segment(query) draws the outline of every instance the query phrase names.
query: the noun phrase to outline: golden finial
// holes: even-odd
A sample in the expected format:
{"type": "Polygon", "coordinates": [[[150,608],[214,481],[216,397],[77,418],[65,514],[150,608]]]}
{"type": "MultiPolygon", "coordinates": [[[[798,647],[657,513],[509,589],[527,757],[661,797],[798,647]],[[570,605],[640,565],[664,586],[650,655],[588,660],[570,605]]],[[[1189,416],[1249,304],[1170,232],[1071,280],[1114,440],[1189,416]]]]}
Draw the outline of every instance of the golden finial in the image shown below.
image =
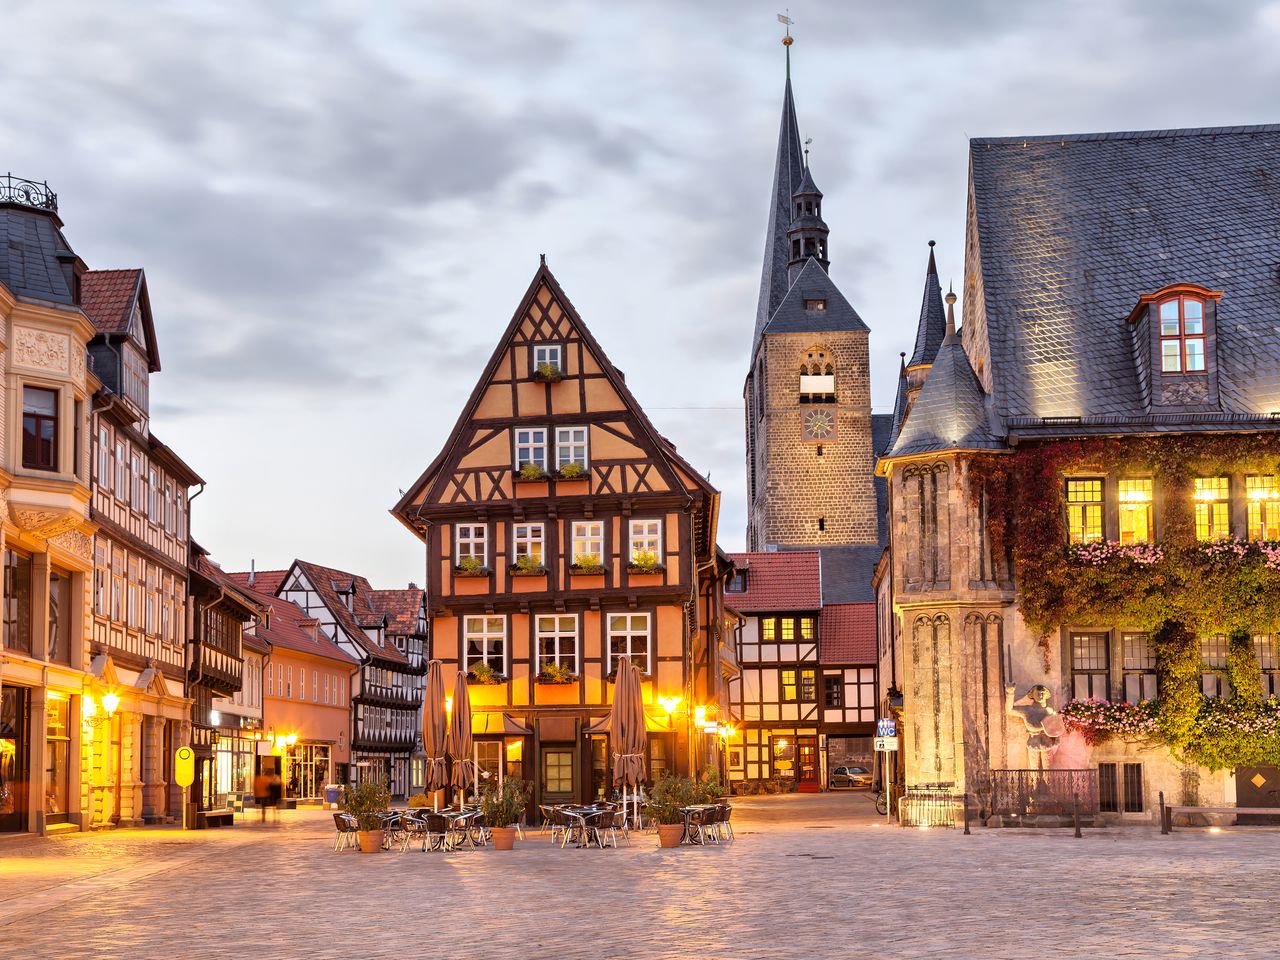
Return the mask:
{"type": "Polygon", "coordinates": [[[788,47],[792,45],[794,41],[789,32],[789,28],[794,22],[789,16],[789,7],[787,13],[779,14],[777,16],[778,21],[786,26],[786,33],[782,41],[783,45],[788,47]]]}

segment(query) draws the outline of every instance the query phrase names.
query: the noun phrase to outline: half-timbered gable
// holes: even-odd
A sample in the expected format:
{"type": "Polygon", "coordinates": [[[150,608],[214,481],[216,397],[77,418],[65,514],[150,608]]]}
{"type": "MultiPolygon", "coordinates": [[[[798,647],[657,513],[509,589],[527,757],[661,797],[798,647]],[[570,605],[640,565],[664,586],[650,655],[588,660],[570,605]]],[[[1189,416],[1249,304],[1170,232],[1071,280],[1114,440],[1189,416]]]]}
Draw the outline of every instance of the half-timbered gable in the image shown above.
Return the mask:
{"type": "Polygon", "coordinates": [[[714,550],[719,493],[657,432],[544,263],[534,277],[442,451],[392,512],[426,543],[433,657],[472,676],[478,735],[496,734],[512,772],[537,780],[539,795],[551,798],[595,795],[603,791],[608,759],[603,732],[590,733],[609,708],[616,657],[627,655],[644,671],[646,699],[655,706],[650,751],[655,769],[688,765],[687,717],[679,722],[656,706],[660,698],[713,708],[721,690],[719,648],[725,637],[720,581],[730,565],[714,550]]]}

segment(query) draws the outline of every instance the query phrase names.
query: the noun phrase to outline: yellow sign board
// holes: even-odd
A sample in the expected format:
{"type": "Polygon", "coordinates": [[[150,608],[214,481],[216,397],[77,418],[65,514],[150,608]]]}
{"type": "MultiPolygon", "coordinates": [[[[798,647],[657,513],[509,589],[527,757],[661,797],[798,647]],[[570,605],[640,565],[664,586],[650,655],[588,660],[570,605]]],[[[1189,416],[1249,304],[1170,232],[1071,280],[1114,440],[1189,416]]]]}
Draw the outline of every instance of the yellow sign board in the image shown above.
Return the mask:
{"type": "Polygon", "coordinates": [[[182,746],[175,752],[174,771],[173,775],[175,783],[182,787],[189,787],[195,780],[195,755],[193,749],[187,746],[182,746]]]}

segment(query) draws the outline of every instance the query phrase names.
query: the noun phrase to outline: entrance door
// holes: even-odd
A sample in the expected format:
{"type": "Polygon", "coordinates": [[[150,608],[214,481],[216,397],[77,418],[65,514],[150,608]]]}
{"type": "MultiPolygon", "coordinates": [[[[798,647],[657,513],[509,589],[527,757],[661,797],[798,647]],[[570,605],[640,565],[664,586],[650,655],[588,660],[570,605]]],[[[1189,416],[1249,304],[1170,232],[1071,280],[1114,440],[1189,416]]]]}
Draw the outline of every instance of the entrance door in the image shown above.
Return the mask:
{"type": "Polygon", "coordinates": [[[541,794],[543,803],[548,804],[573,802],[576,798],[575,781],[576,749],[570,745],[548,745],[543,747],[541,761],[541,794]]]}
{"type": "Polygon", "coordinates": [[[30,749],[28,735],[29,702],[27,689],[20,687],[6,686],[0,689],[0,831],[21,831],[27,828],[29,761],[30,749]]]}
{"type": "Polygon", "coordinates": [[[820,792],[817,736],[802,736],[797,738],[797,791],[802,792],[820,792]]]}
{"type": "Polygon", "coordinates": [[[1280,767],[1266,765],[1236,768],[1237,807],[1276,807],[1278,812],[1275,816],[1254,814],[1242,814],[1237,817],[1237,823],[1243,825],[1257,825],[1280,824],[1280,767]]]}

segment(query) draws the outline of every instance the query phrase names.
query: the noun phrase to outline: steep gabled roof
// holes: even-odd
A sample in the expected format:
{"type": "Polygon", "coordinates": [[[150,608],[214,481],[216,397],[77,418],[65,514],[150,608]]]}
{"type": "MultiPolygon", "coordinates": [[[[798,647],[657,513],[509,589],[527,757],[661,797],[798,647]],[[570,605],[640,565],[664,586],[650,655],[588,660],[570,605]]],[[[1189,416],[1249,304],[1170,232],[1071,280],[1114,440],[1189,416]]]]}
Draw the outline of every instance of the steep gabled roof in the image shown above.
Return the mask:
{"type": "Polygon", "coordinates": [[[374,607],[371,597],[375,591],[365,578],[332,568],[301,560],[294,560],[294,567],[301,571],[344,632],[356,641],[372,656],[395,662],[407,662],[407,657],[390,642],[381,646],[366,633],[366,628],[375,629],[386,624],[384,613],[374,607]],[[354,591],[350,609],[339,591],[354,591]]]}
{"type": "MultiPolygon", "coordinates": [[[[1193,283],[1224,292],[1217,310],[1217,358],[1219,398],[1225,414],[1264,415],[1280,408],[1280,342],[1275,321],[1280,254],[1280,125],[1058,136],[979,139],[970,142],[971,246],[978,250],[995,411],[1000,417],[1084,417],[1135,418],[1144,414],[1127,316],[1140,297],[1174,283],[1193,283]]],[[[982,336],[982,329],[966,323],[968,336],[982,336]]]]}
{"type": "Polygon", "coordinates": [[[260,606],[247,590],[217,563],[211,560],[203,548],[193,542],[192,551],[194,559],[189,567],[195,575],[225,592],[225,597],[241,606],[248,615],[253,616],[260,612],[260,606]]]}
{"type": "Polygon", "coordinates": [[[144,272],[140,269],[87,270],[81,277],[81,308],[101,334],[108,337],[136,336],[148,357],[150,372],[158,372],[160,368],[158,346],[144,272]],[[131,326],[136,304],[142,320],[142,329],[134,331],[131,326]]]}
{"type": "Polygon", "coordinates": [[[728,554],[736,569],[746,572],[746,592],[727,593],[725,599],[727,605],[743,614],[818,610],[822,603],[821,570],[817,551],[756,552],[728,554]]]}
{"type": "Polygon", "coordinates": [[[934,241],[929,241],[930,249],[914,351],[906,366],[924,365],[932,363],[946,333],[946,319],[934,253],[934,241]]]}
{"type": "Polygon", "coordinates": [[[796,116],[788,62],[788,70],[772,185],[757,314],[753,337],[752,356],[758,347],[766,325],[772,318],[788,289],[788,263],[791,255],[786,233],[791,221],[791,199],[802,181],[805,165],[796,116]]]}
{"type": "MultiPolygon", "coordinates": [[[[318,623],[293,602],[255,588],[242,587],[245,593],[258,602],[268,614],[259,623],[253,633],[259,638],[272,646],[334,660],[349,666],[358,662],[341,649],[319,629],[318,623]]],[[[238,572],[230,575],[238,582],[247,580],[248,572],[238,572]]]]}
{"type": "Polygon", "coordinates": [[[806,260],[797,277],[764,328],[763,334],[792,333],[818,333],[836,331],[870,331],[867,326],[815,258],[806,260]],[[805,300],[825,300],[825,309],[820,311],[806,311],[805,300]]]}

